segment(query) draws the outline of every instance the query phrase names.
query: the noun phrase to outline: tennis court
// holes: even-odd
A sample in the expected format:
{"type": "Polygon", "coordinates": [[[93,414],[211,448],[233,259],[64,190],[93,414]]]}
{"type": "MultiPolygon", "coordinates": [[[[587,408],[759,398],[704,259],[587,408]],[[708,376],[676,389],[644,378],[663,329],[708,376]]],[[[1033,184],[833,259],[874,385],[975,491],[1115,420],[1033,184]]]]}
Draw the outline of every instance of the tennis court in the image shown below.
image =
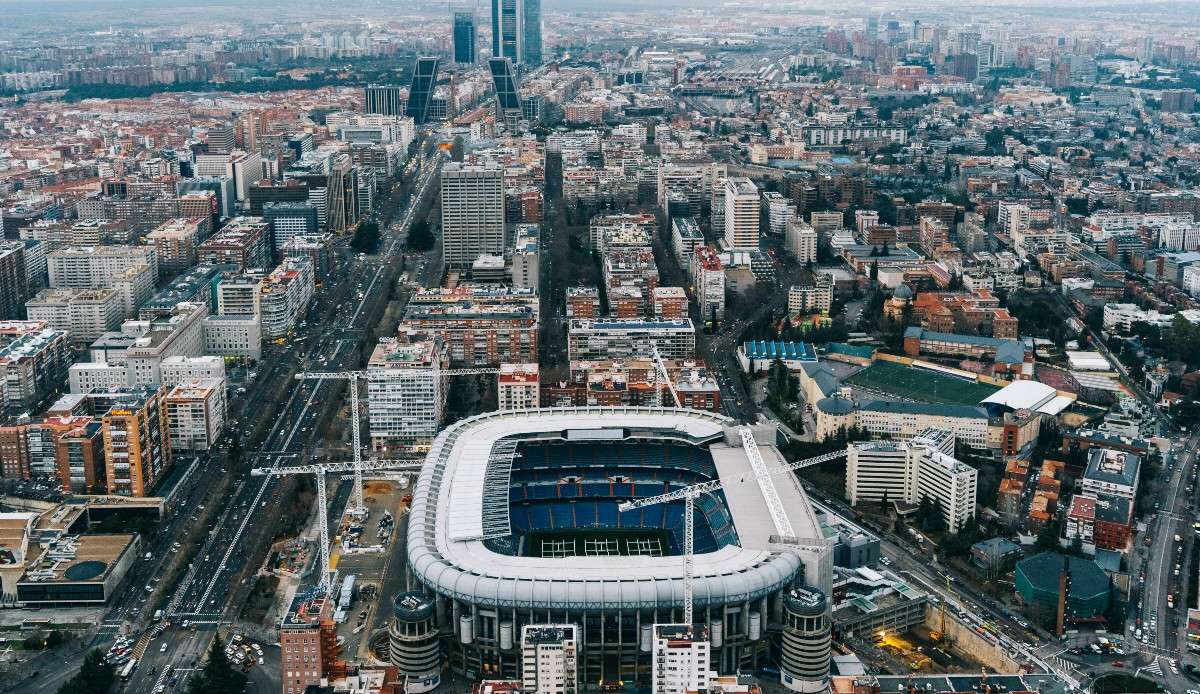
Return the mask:
{"type": "Polygon", "coordinates": [[[994,386],[961,379],[922,369],[911,368],[890,362],[877,361],[870,366],[847,377],[845,383],[862,389],[875,391],[911,401],[963,405],[975,405],[999,389],[994,386]]]}

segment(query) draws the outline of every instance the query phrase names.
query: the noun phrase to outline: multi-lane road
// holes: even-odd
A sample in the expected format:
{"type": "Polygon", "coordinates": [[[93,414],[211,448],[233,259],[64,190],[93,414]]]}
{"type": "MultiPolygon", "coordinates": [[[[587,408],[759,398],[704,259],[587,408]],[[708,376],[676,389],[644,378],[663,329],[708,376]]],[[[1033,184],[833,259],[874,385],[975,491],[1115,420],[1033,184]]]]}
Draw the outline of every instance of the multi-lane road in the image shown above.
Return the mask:
{"type": "MultiPolygon", "coordinates": [[[[253,571],[263,559],[284,502],[280,491],[287,483],[274,478],[246,475],[248,467],[287,465],[312,452],[325,425],[341,405],[344,381],[294,381],[294,375],[301,369],[332,371],[360,368],[365,337],[382,317],[389,288],[403,267],[403,242],[418,213],[434,189],[445,155],[439,150],[415,160],[413,193],[407,206],[385,230],[378,255],[366,256],[339,247],[342,268],[322,289],[305,326],[297,329],[284,345],[267,345],[256,381],[233,407],[242,413],[239,432],[246,455],[241,469],[226,473],[221,455],[199,462],[173,508],[180,509],[165,519],[152,543],[152,561],[139,562],[119,600],[111,606],[92,645],[102,647],[120,631],[140,635],[136,655],[141,659],[126,689],[148,693],[186,675],[190,668],[202,663],[217,626],[236,619],[253,580],[253,571]],[[173,586],[159,583],[170,564],[190,555],[190,566],[173,586]],[[272,401],[282,401],[265,433],[256,436],[255,420],[272,401]],[[156,604],[164,604],[169,628],[151,628],[149,614],[156,604]],[[236,475],[225,498],[211,498],[217,481],[224,474],[236,475]],[[201,538],[198,549],[185,541],[190,537],[201,538]],[[154,592],[143,591],[143,582],[154,592]]],[[[73,674],[74,668],[41,674],[19,691],[53,691],[73,674]]],[[[418,259],[414,272],[416,282],[436,281],[441,272],[435,253],[418,259]]]]}

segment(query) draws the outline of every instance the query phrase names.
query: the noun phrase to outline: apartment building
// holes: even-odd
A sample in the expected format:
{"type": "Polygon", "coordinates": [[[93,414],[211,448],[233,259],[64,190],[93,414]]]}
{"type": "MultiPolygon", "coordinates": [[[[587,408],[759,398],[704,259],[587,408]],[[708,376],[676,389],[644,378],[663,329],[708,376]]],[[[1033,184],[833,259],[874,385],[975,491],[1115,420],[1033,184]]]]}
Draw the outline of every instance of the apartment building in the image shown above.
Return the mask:
{"type": "Polygon", "coordinates": [[[19,240],[2,240],[0,244],[0,319],[10,320],[20,318],[22,306],[29,294],[29,285],[26,261],[26,247],[24,242],[19,240]]]}
{"type": "Polygon", "coordinates": [[[228,405],[224,378],[199,378],[181,382],[171,388],[164,398],[167,428],[167,439],[172,452],[208,451],[220,437],[225,422],[228,405]]]}
{"type": "Polygon", "coordinates": [[[514,287],[538,290],[539,279],[539,226],[535,224],[522,224],[516,226],[514,243],[511,258],[511,282],[514,287]]]}
{"type": "Polygon", "coordinates": [[[539,380],[539,365],[535,363],[513,364],[501,364],[498,376],[498,409],[503,410],[529,409],[539,407],[540,403],[539,380]]]}
{"type": "Polygon", "coordinates": [[[168,437],[168,427],[162,401],[166,390],[160,386],[139,386],[103,394],[103,402],[110,407],[101,418],[107,489],[109,495],[140,497],[149,495],[152,488],[165,474],[172,461],[168,437]]]}
{"type": "Polygon", "coordinates": [[[577,665],[578,643],[577,626],[573,624],[549,625],[527,624],[522,626],[521,637],[521,668],[523,691],[533,694],[576,694],[580,690],[577,665]]]}
{"type": "Polygon", "coordinates": [[[635,357],[647,358],[652,354],[649,346],[652,341],[663,359],[687,359],[694,356],[695,346],[695,329],[690,318],[675,320],[662,320],[573,319],[569,322],[568,353],[570,361],[635,357]]]}
{"type": "Polygon", "coordinates": [[[217,314],[222,315],[249,315],[257,317],[261,316],[261,304],[263,280],[262,274],[258,272],[250,272],[225,277],[217,283],[216,294],[217,314]]]}
{"type": "Polygon", "coordinates": [[[708,626],[704,624],[655,624],[652,648],[652,688],[655,694],[689,694],[706,691],[710,680],[716,673],[711,668],[708,626]]]}
{"type": "Polygon", "coordinates": [[[203,379],[210,380],[217,379],[222,380],[226,378],[225,360],[219,356],[208,356],[190,357],[178,355],[164,358],[161,365],[161,383],[168,388],[179,384],[203,379]]]}
{"type": "Polygon", "coordinates": [[[270,256],[268,223],[259,217],[236,217],[197,247],[197,261],[201,263],[234,265],[241,270],[266,268],[270,256]]]}
{"type": "Polygon", "coordinates": [[[113,288],[91,289],[59,288],[49,288],[41,291],[26,303],[26,312],[29,319],[45,321],[51,328],[67,332],[72,343],[89,343],[105,332],[115,329],[120,325],[124,311],[124,301],[120,294],[113,288]]]}
{"type": "Polygon", "coordinates": [[[717,253],[709,246],[699,246],[694,251],[691,264],[691,277],[695,295],[701,318],[707,324],[723,320],[724,316],[726,292],[725,269],[717,253]]]}
{"type": "Polygon", "coordinates": [[[129,269],[147,265],[153,278],[151,287],[157,279],[158,263],[156,250],[149,246],[114,245],[110,246],[74,246],[54,251],[47,255],[49,280],[50,287],[88,289],[111,287],[114,279],[129,269]]]}
{"type": "Polygon", "coordinates": [[[448,377],[441,373],[449,367],[449,356],[446,344],[439,336],[406,344],[394,338],[382,339],[375,347],[368,363],[367,390],[370,440],[373,451],[385,453],[392,447],[430,442],[438,432],[445,412],[448,377]]]}
{"type": "Polygon", "coordinates": [[[46,327],[39,330],[26,332],[0,345],[0,380],[4,384],[2,389],[4,405],[12,412],[20,412],[35,406],[57,389],[65,379],[71,360],[70,346],[67,332],[46,327]]]}
{"type": "Polygon", "coordinates": [[[260,288],[261,296],[259,303],[263,335],[269,339],[286,335],[306,312],[315,290],[312,263],[306,258],[287,258],[274,270],[263,278],[260,288]]]}
{"type": "Polygon", "coordinates": [[[256,360],[261,359],[262,341],[261,324],[259,318],[253,315],[210,315],[203,318],[204,353],[210,355],[238,357],[256,360]]]}
{"type": "Polygon", "coordinates": [[[338,659],[337,626],[333,619],[335,601],[324,587],[301,588],[294,597],[279,627],[279,643],[281,655],[280,674],[282,682],[282,694],[305,694],[310,686],[321,687],[336,674],[345,672],[345,664],[338,659]]]}
{"type": "Polygon", "coordinates": [[[695,217],[677,217],[672,219],[672,249],[679,266],[685,271],[689,269],[692,256],[696,248],[704,245],[704,237],[695,217]]]}
{"type": "Polygon", "coordinates": [[[953,434],[940,430],[928,430],[908,441],[879,441],[847,444],[846,496],[852,505],[867,502],[900,501],[911,504],[919,503],[923,497],[929,497],[940,511],[945,526],[954,532],[975,515],[977,471],[955,459],[946,449],[947,440],[953,448],[953,434]]]}
{"type": "Polygon", "coordinates": [[[788,299],[788,310],[792,315],[810,313],[827,313],[831,310],[833,295],[833,280],[830,275],[816,274],[812,279],[803,284],[794,285],[789,288],[788,299]]]}
{"type": "Polygon", "coordinates": [[[740,250],[759,249],[760,215],[759,190],[749,178],[739,177],[726,178],[724,190],[724,240],[726,248],[740,250]]]}
{"type": "Polygon", "coordinates": [[[539,301],[534,290],[480,285],[461,285],[457,288],[420,290],[410,298],[404,317],[398,327],[399,333],[442,338],[448,349],[453,366],[497,366],[502,363],[529,363],[537,360],[538,346],[539,301]]]}
{"type": "Polygon", "coordinates": [[[155,228],[145,238],[145,243],[155,249],[160,272],[164,275],[172,275],[186,270],[196,264],[197,252],[197,245],[211,233],[212,215],[189,218],[173,218],[155,228]]]}
{"type": "Polygon", "coordinates": [[[800,264],[815,263],[817,258],[818,235],[816,230],[799,216],[794,216],[788,222],[785,232],[786,247],[790,255],[800,264]]]}

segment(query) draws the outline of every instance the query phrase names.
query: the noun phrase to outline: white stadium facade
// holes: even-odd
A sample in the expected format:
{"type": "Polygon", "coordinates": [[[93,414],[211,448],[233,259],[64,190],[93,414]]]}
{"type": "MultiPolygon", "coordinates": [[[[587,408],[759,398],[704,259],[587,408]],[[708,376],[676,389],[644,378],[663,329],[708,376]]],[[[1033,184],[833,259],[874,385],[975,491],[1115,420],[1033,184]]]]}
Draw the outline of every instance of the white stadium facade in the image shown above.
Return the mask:
{"type": "MultiPolygon", "coordinates": [[[[407,531],[408,564],[413,586],[432,603],[443,656],[453,670],[471,677],[520,677],[522,626],[542,624],[577,624],[581,683],[650,682],[652,625],[682,621],[684,574],[682,551],[684,501],[619,512],[619,502],[654,496],[718,478],[723,487],[698,499],[695,512],[694,621],[709,625],[713,669],[719,672],[753,671],[780,662],[781,639],[788,639],[789,595],[803,586],[828,594],[832,577],[832,552],[807,497],[793,473],[757,477],[734,420],[696,410],[639,407],[577,408],[490,412],[446,427],[433,443],[413,491],[407,531]],[[765,499],[777,497],[793,537],[811,542],[781,542],[781,521],[765,499]]],[[[785,466],[769,427],[753,428],[766,467],[785,466]]],[[[789,681],[796,691],[819,691],[824,682],[789,681]]]]}

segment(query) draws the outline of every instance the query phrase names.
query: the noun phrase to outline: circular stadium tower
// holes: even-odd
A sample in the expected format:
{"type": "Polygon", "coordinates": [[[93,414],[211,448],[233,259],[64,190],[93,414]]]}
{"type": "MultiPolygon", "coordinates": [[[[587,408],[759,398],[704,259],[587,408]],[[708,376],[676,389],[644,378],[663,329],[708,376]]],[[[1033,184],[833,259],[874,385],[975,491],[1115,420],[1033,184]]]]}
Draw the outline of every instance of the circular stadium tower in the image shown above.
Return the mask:
{"type": "Polygon", "coordinates": [[[825,596],[821,591],[809,588],[798,588],[791,591],[784,599],[785,615],[780,663],[780,679],[782,684],[793,691],[812,694],[827,690],[831,653],[831,627],[828,604],[825,596]]]}
{"type": "Polygon", "coordinates": [[[435,439],[414,490],[408,529],[408,559],[412,574],[434,599],[434,615],[451,667],[469,676],[520,677],[521,644],[511,637],[528,624],[576,624],[579,629],[579,676],[581,681],[650,683],[652,625],[682,620],[684,501],[678,500],[621,512],[621,502],[661,495],[701,482],[719,480],[722,487],[700,497],[695,506],[694,621],[710,625],[713,669],[723,673],[757,668],[775,660],[766,637],[771,627],[784,624],[784,595],[807,582],[828,589],[833,561],[809,502],[793,474],[757,477],[753,470],[784,465],[769,428],[754,430],[753,456],[729,418],[694,410],[611,407],[491,412],[450,425],[435,439]]]}
{"type": "Polygon", "coordinates": [[[436,688],[440,682],[441,662],[441,649],[439,641],[439,630],[436,622],[434,601],[419,592],[408,592],[397,594],[393,604],[393,618],[389,627],[389,647],[391,663],[399,669],[400,675],[408,678],[407,692],[419,694],[436,688]]]}

